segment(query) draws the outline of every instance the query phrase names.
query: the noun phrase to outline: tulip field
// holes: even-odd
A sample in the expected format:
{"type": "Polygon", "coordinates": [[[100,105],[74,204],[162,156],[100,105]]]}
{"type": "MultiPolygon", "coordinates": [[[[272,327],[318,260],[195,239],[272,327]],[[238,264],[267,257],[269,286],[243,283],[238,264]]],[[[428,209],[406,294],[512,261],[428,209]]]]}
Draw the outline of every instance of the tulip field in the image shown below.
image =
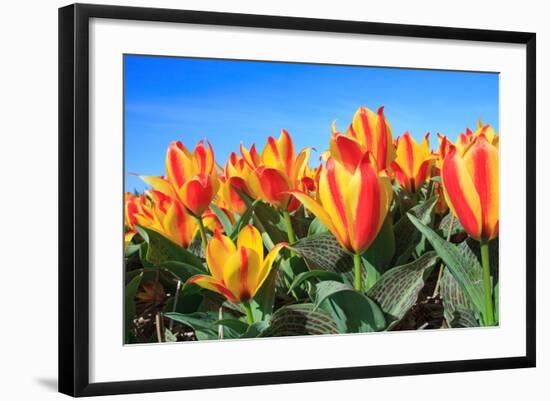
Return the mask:
{"type": "Polygon", "coordinates": [[[474,122],[452,141],[448,136],[427,134],[418,142],[407,132],[394,133],[382,107],[373,110],[358,105],[351,121],[326,126],[326,131],[318,134],[325,148],[295,148],[296,133],[282,129],[277,136],[266,134],[262,143],[243,144],[239,139],[227,138],[234,150],[226,160],[217,159],[216,144],[207,137],[195,144],[177,137],[167,146],[163,176],[147,175],[147,171],[136,172],[147,187],[143,192],[125,192],[124,260],[125,264],[125,340],[126,344],[239,339],[412,330],[475,328],[499,325],[498,237],[499,225],[499,136],[487,121],[474,122]]]}

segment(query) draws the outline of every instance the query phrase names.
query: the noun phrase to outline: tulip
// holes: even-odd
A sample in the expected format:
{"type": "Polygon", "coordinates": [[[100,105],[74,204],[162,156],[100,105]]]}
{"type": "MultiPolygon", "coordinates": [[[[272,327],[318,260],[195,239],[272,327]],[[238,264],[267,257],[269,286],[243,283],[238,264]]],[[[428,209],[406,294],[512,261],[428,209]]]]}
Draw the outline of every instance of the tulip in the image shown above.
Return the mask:
{"type": "Polygon", "coordinates": [[[254,172],[247,178],[247,184],[251,194],[255,197],[262,199],[282,211],[286,223],[289,240],[292,243],[296,241],[289,214],[298,205],[292,199],[291,191],[304,189],[311,186],[311,173],[308,164],[310,149],[304,149],[295,155],[294,145],[288,132],[283,129],[279,138],[269,137],[260,157],[256,162],[254,172]]]}
{"type": "Polygon", "coordinates": [[[355,288],[360,292],[361,287],[360,255],[367,250],[378,234],[389,210],[392,199],[392,188],[390,179],[383,173],[379,175],[377,166],[371,154],[368,152],[358,158],[355,154],[344,155],[345,163],[341,163],[331,156],[327,161],[325,167],[321,171],[317,196],[318,200],[303,192],[296,191],[292,192],[334,235],[342,247],[354,255],[355,269],[355,288]]]}
{"type": "Polygon", "coordinates": [[[452,148],[443,161],[441,176],[447,202],[453,214],[460,222],[469,235],[480,242],[484,275],[486,308],[485,315],[486,323],[492,325],[494,320],[491,291],[491,284],[489,264],[488,241],[498,236],[499,218],[499,158],[498,147],[489,142],[485,134],[480,133],[462,155],[456,148],[452,148]]]}
{"type": "MultiPolygon", "coordinates": [[[[218,217],[212,210],[210,207],[202,216],[202,220],[204,227],[213,232],[217,230],[223,232],[224,230],[223,226],[218,217]]],[[[232,224],[235,222],[235,219],[231,212],[224,207],[218,204],[219,209],[224,213],[232,224]]]]}
{"type": "Polygon", "coordinates": [[[247,210],[247,205],[238,191],[253,197],[248,188],[247,183],[248,178],[256,167],[254,163],[258,163],[257,156],[254,145],[249,152],[241,145],[241,150],[242,158],[233,152],[226,163],[224,170],[224,175],[220,180],[220,190],[219,194],[225,205],[231,211],[236,212],[242,215],[247,210]]]}
{"type": "MultiPolygon", "coordinates": [[[[369,151],[375,159],[378,170],[387,170],[390,166],[395,157],[395,150],[392,145],[393,141],[391,127],[384,115],[384,106],[380,107],[376,113],[365,107],[361,106],[356,112],[348,129],[347,136],[357,142],[360,148],[363,153],[369,151]]],[[[338,134],[335,126],[333,124],[333,134],[338,134]]]]}
{"type": "Polygon", "coordinates": [[[274,246],[264,258],[264,252],[262,238],[258,230],[253,225],[247,225],[239,233],[236,244],[228,237],[217,231],[208,243],[206,250],[206,260],[211,275],[197,275],[189,279],[187,283],[194,283],[204,288],[219,293],[232,303],[242,303],[247,313],[248,323],[253,324],[252,312],[248,301],[253,299],[267,278],[277,256],[286,243],[280,243],[274,246]]]}
{"type": "Polygon", "coordinates": [[[201,139],[196,146],[192,154],[180,141],[173,141],[168,148],[166,158],[166,177],[141,176],[142,179],[156,190],[170,197],[178,200],[184,205],[186,210],[195,217],[198,222],[203,246],[206,246],[206,233],[201,217],[217,194],[219,186],[219,182],[212,148],[209,142],[207,148],[201,139]]]}
{"type": "Polygon", "coordinates": [[[461,133],[458,137],[456,142],[456,146],[462,155],[467,150],[468,146],[472,144],[475,139],[481,135],[485,136],[489,143],[498,146],[499,136],[495,132],[493,128],[488,124],[484,125],[480,120],[478,120],[477,129],[475,133],[470,130],[471,129],[466,128],[466,133],[461,133]]]}
{"type": "MultiPolygon", "coordinates": [[[[439,147],[438,151],[433,155],[436,156],[434,172],[433,176],[441,176],[441,168],[443,161],[446,156],[450,151],[453,146],[452,142],[445,136],[438,133],[439,147]]],[[[444,192],[442,185],[438,181],[433,183],[435,192],[438,198],[435,210],[436,213],[441,215],[447,212],[448,206],[445,199],[444,192]]]]}
{"type": "Polygon", "coordinates": [[[424,138],[423,142],[419,145],[407,131],[403,136],[399,138],[397,146],[397,158],[392,162],[391,166],[395,174],[395,178],[401,186],[411,194],[415,194],[426,181],[430,178],[431,168],[434,158],[430,151],[429,144],[429,132],[424,138]]]}
{"type": "Polygon", "coordinates": [[[136,224],[145,228],[151,229],[166,237],[173,242],[183,247],[188,247],[192,240],[196,229],[196,224],[193,218],[186,211],[183,205],[177,200],[173,199],[158,191],[155,190],[147,192],[153,201],[152,203],[143,195],[137,200],[131,195],[127,194],[125,209],[126,209],[126,222],[132,230],[136,224]]]}

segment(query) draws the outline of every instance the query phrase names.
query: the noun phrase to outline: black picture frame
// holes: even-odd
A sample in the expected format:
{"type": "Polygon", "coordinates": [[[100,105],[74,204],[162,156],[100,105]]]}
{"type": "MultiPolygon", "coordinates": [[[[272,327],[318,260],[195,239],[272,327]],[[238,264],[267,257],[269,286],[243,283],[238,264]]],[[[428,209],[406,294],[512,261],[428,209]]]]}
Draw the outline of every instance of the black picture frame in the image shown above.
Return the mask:
{"type": "Polygon", "coordinates": [[[535,178],[536,108],[536,34],[532,33],[364,22],[258,15],[98,5],[74,4],[59,9],[59,391],[72,396],[85,396],[227,387],[395,376],[535,367],[536,361],[536,259],[536,182],[535,178]],[[290,371],[95,383],[89,382],[89,250],[88,246],[89,232],[89,130],[89,77],[89,22],[91,18],[152,21],[292,30],[313,31],[393,36],[524,44],[526,48],[526,130],[527,134],[526,197],[526,252],[526,309],[526,355],[519,357],[451,361],[290,371]]]}

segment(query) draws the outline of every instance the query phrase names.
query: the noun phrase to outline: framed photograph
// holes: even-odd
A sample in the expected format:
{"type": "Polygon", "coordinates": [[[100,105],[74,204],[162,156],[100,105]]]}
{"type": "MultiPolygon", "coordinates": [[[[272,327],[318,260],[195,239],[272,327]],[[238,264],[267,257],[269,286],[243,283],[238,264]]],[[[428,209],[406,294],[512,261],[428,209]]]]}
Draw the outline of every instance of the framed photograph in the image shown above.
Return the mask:
{"type": "Polygon", "coordinates": [[[77,4],[59,9],[59,391],[74,396],[82,396],[535,367],[535,33],[192,11],[77,4]]]}

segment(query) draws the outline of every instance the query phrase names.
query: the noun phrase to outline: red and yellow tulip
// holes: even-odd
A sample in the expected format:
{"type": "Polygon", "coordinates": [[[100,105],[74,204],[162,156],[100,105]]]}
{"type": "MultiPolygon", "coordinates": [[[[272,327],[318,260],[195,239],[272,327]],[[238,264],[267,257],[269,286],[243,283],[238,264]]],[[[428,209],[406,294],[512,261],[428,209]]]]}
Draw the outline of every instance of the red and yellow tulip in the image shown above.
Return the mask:
{"type": "Polygon", "coordinates": [[[416,193],[420,188],[431,176],[431,168],[435,157],[431,154],[429,144],[429,132],[424,138],[421,144],[417,143],[407,131],[403,136],[398,139],[397,148],[397,156],[391,165],[398,183],[411,194],[416,193]]]}
{"type": "Polygon", "coordinates": [[[478,120],[477,129],[475,133],[468,128],[466,128],[466,133],[461,133],[458,137],[456,142],[456,146],[458,150],[461,154],[464,154],[470,144],[472,144],[475,139],[481,135],[485,136],[488,142],[498,147],[499,136],[495,132],[493,128],[488,124],[484,125],[480,120],[478,120]]]}
{"type": "Polygon", "coordinates": [[[265,281],[279,252],[287,243],[276,244],[264,258],[263,242],[259,231],[251,225],[247,225],[239,233],[236,244],[228,237],[217,231],[208,243],[206,250],[206,259],[211,275],[198,275],[191,278],[188,282],[193,283],[222,295],[232,302],[237,303],[247,302],[254,297],[265,281]]]}
{"type": "Polygon", "coordinates": [[[253,165],[255,166],[253,173],[247,178],[247,184],[250,191],[255,197],[262,199],[277,208],[284,211],[288,211],[292,196],[289,191],[302,188],[311,184],[309,172],[308,161],[310,152],[309,148],[304,149],[296,156],[293,142],[287,131],[283,129],[279,138],[269,137],[260,157],[253,165]]]}
{"type": "Polygon", "coordinates": [[[296,191],[292,192],[335,236],[343,248],[356,255],[361,254],[367,249],[377,236],[388,212],[392,199],[392,190],[390,178],[383,174],[379,175],[377,167],[371,155],[367,152],[363,156],[352,155],[342,163],[330,156],[320,174],[317,200],[305,193],[296,191]]]}
{"type": "Polygon", "coordinates": [[[200,140],[192,153],[179,141],[172,142],[168,148],[166,158],[166,177],[156,177],[146,176],[141,178],[147,183],[151,185],[154,189],[180,201],[190,213],[197,217],[202,215],[217,194],[219,186],[218,175],[216,168],[213,151],[209,142],[206,147],[204,141],[200,140]]]}
{"type": "Polygon", "coordinates": [[[474,239],[484,241],[490,240],[498,236],[499,216],[499,157],[498,146],[493,145],[487,138],[483,132],[477,136],[463,154],[454,146],[444,159],[441,171],[441,176],[447,202],[452,212],[458,219],[468,234],[474,239]]]}
{"type": "Polygon", "coordinates": [[[173,199],[159,191],[152,190],[147,193],[153,201],[151,202],[143,195],[137,198],[130,194],[126,194],[126,220],[129,227],[133,230],[135,224],[147,228],[154,230],[182,247],[188,247],[193,238],[197,228],[196,220],[187,213],[183,205],[177,200],[173,199]]]}
{"type": "MultiPolygon", "coordinates": [[[[376,161],[375,163],[379,171],[386,170],[390,167],[391,163],[395,158],[395,150],[393,146],[392,130],[390,125],[384,115],[384,107],[380,107],[376,113],[365,107],[361,106],[356,112],[346,134],[351,139],[357,142],[362,153],[370,152],[376,161]]],[[[340,154],[332,152],[332,156],[341,162],[340,154]]],[[[333,135],[338,134],[335,125],[333,125],[333,135]]]]}

